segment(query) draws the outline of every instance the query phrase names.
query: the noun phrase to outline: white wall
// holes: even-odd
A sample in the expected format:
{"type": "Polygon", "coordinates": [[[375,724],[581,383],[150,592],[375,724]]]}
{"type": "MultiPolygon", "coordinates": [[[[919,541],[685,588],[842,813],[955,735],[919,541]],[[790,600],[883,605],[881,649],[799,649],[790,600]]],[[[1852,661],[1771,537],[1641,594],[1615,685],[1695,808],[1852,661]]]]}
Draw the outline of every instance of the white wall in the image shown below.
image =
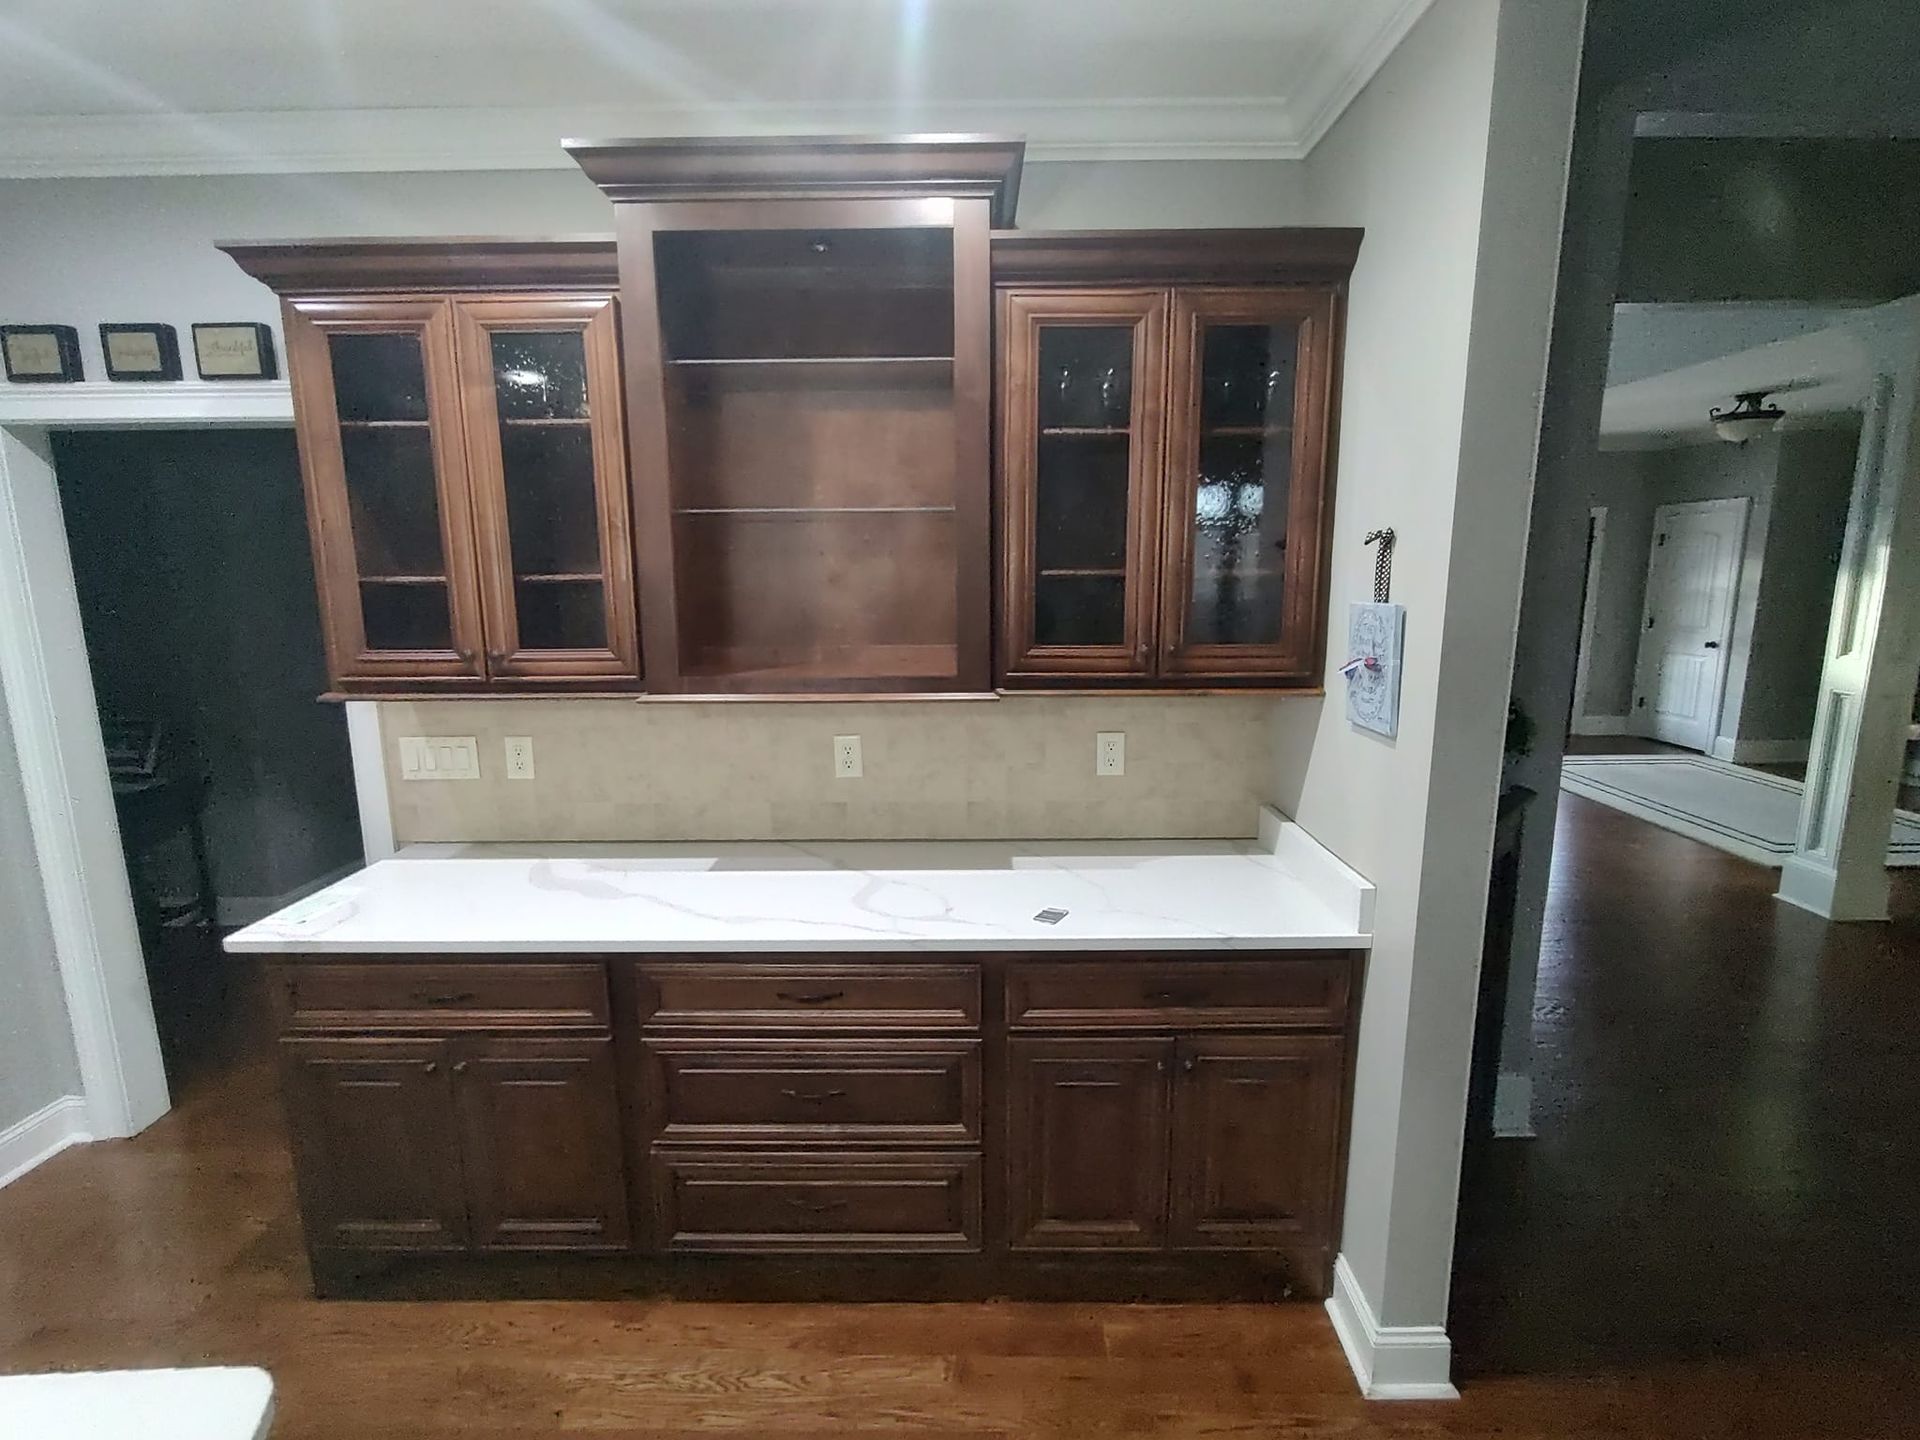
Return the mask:
{"type": "MultiPolygon", "coordinates": [[[[331,236],[609,233],[613,230],[611,206],[578,170],[137,178],[0,181],[0,315],[15,323],[63,323],[79,328],[87,379],[105,379],[97,328],[101,322],[165,322],[177,327],[188,380],[194,376],[189,327],[195,321],[263,321],[279,326],[275,298],[212,246],[223,240],[331,236]]],[[[1026,166],[1017,220],[1027,228],[1248,226],[1298,223],[1304,207],[1304,165],[1290,161],[1148,162],[1056,162],[1026,166]]]]}
{"type": "Polygon", "coordinates": [[[1455,0],[1431,8],[1307,162],[1316,223],[1365,226],[1349,316],[1333,541],[1333,665],[1343,660],[1345,603],[1370,597],[1374,557],[1360,537],[1383,524],[1397,528],[1392,598],[1408,608],[1399,738],[1390,742],[1349,728],[1337,682],[1319,711],[1288,707],[1276,719],[1280,803],[1380,889],[1363,1010],[1342,1253],[1378,1321],[1392,1327],[1445,1325],[1467,1070],[1513,632],[1557,245],[1556,240],[1582,5],[1455,0]]]}
{"type": "Polygon", "coordinates": [[[80,1081],[34,849],[7,706],[0,701],[0,1133],[62,1096],[79,1093],[80,1081]]]}
{"type": "Polygon", "coordinates": [[[1592,579],[1595,617],[1589,656],[1584,716],[1575,716],[1576,727],[1584,719],[1623,724],[1633,704],[1633,684],[1650,541],[1651,511],[1645,502],[1646,484],[1643,472],[1648,456],[1640,451],[1603,452],[1593,456],[1586,472],[1593,505],[1607,509],[1599,572],[1592,579]]]}

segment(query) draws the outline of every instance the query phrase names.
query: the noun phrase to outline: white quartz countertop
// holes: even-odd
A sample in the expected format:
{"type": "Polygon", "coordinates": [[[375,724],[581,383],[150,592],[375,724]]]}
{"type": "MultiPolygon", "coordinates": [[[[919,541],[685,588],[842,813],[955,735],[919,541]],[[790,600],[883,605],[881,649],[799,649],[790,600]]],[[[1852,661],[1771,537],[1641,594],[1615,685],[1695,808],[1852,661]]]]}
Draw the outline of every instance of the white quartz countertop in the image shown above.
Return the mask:
{"type": "Polygon", "coordinates": [[[609,845],[416,845],[230,936],[225,947],[233,953],[368,953],[654,952],[1362,948],[1370,946],[1373,887],[1291,822],[1268,809],[1256,841],[722,843],[609,845]],[[1035,917],[1054,908],[1066,913],[1052,924],[1035,917]]]}
{"type": "Polygon", "coordinates": [[[194,1440],[263,1440],[271,1426],[273,1387],[267,1372],[253,1368],[212,1367],[195,1369],[93,1372],[0,1376],[0,1435],[10,1440],[194,1440]]]}

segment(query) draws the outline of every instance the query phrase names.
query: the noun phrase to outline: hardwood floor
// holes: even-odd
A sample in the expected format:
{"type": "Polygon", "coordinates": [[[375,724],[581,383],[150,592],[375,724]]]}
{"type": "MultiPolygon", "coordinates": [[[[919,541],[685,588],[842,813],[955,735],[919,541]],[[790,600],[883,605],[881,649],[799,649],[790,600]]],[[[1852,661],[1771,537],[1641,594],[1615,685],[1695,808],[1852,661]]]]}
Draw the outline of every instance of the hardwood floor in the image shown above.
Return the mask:
{"type": "Polygon", "coordinates": [[[191,1083],[178,1110],[138,1140],[73,1149],[0,1193],[0,1370],[246,1362],[269,1368],[280,1391],[275,1440],[435,1440],[456,1435],[662,1437],[720,1432],[814,1440],[869,1432],[923,1437],[1278,1436],[1388,1437],[1891,1436],[1920,1428],[1920,1209],[1920,1039],[1920,895],[1904,876],[1894,925],[1832,928],[1770,901],[1771,873],[1572,797],[1565,803],[1537,1021],[1538,1141],[1497,1144],[1473,1159],[1466,1181],[1454,1330],[1465,1394],[1459,1404],[1362,1402],[1319,1306],[709,1304],[674,1301],[315,1302],[309,1299],[269,1070],[252,1058],[191,1083]]]}

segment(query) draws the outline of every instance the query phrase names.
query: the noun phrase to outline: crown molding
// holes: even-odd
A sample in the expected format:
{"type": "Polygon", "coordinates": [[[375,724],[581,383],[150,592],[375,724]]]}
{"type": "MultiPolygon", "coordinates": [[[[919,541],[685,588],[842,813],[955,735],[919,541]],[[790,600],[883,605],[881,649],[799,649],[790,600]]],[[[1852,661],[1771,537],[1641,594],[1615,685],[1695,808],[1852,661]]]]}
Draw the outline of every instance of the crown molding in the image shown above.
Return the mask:
{"type": "Polygon", "coordinates": [[[985,131],[1027,136],[1029,160],[1303,159],[1285,104],[1268,99],[1165,100],[1161,101],[953,103],[913,107],[858,103],[805,106],[674,106],[250,111],[213,114],[106,114],[8,117],[0,132],[0,178],[35,178],[571,169],[562,138],[575,135],[634,135],[690,138],[985,131]]]}
{"type": "Polygon", "coordinates": [[[0,383],[0,426],[58,427],[224,425],[289,426],[293,420],[290,384],[283,379],[263,381],[226,381],[130,382],[88,381],[64,384],[0,383]]]}
{"type": "Polygon", "coordinates": [[[1323,46],[1300,71],[1307,79],[1288,103],[1298,118],[1295,131],[1302,157],[1314,149],[1432,4],[1434,0],[1362,0],[1381,14],[1373,24],[1350,24],[1324,32],[1323,46]]]}

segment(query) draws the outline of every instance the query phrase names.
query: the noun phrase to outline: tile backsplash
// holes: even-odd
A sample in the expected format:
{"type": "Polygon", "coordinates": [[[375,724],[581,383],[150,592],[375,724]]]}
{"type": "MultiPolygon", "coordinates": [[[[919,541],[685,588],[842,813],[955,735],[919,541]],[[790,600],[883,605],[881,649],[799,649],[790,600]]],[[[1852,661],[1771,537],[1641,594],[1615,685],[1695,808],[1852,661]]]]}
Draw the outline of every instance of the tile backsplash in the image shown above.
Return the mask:
{"type": "Polygon", "coordinates": [[[926,838],[930,839],[1236,837],[1254,834],[1258,805],[1269,797],[1274,707],[1291,702],[1260,696],[1039,696],[976,701],[767,703],[580,700],[380,702],[379,710],[397,842],[926,838]],[[401,782],[398,737],[418,735],[476,737],[482,777],[471,781],[401,782]],[[1095,734],[1125,732],[1125,775],[1095,776],[1095,734]],[[833,773],[833,737],[860,735],[864,776],[838,780],[833,773]],[[509,735],[533,738],[534,779],[507,780],[504,741],[509,735]]]}

